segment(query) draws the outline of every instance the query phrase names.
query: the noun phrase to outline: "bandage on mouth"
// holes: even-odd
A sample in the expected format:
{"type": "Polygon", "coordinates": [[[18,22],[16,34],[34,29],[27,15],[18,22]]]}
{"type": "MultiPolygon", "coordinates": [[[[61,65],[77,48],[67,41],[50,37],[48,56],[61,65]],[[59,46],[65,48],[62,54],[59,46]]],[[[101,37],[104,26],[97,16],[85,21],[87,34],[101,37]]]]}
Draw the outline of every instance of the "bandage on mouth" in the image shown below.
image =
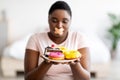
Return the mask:
{"type": "Polygon", "coordinates": [[[64,30],[65,29],[61,28],[59,29],[55,27],[55,34],[59,34],[62,35],[64,30]]]}

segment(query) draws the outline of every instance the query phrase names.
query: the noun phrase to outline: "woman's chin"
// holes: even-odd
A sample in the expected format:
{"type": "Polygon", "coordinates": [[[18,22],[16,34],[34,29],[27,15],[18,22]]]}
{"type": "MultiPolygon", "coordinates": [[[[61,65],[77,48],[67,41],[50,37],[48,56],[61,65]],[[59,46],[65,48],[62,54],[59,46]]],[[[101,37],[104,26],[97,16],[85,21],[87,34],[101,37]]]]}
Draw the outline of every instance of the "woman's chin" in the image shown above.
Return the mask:
{"type": "Polygon", "coordinates": [[[55,37],[62,37],[64,35],[62,34],[55,34],[55,37]]]}

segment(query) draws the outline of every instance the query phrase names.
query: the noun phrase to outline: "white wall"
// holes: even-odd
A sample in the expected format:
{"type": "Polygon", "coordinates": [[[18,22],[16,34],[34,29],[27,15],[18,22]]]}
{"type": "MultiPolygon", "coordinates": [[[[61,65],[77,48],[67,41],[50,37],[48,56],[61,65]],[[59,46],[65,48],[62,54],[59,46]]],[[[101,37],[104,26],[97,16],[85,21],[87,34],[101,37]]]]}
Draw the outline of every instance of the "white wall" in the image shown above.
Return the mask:
{"type": "MultiPolygon", "coordinates": [[[[57,0],[0,0],[0,12],[3,10],[5,10],[7,15],[8,23],[8,27],[9,27],[8,31],[9,35],[8,39],[10,43],[16,40],[21,38],[21,37],[25,36],[34,31],[40,31],[44,29],[44,28],[48,26],[47,18],[48,16],[48,11],[51,4],[57,0]]],[[[103,36],[106,31],[106,29],[108,29],[110,25],[109,17],[106,15],[110,12],[117,14],[120,14],[120,1],[118,0],[64,0],[67,1],[69,5],[70,4],[73,14],[73,18],[71,26],[71,28],[74,28],[74,30],[86,31],[90,32],[94,32],[101,36],[103,36]]]]}

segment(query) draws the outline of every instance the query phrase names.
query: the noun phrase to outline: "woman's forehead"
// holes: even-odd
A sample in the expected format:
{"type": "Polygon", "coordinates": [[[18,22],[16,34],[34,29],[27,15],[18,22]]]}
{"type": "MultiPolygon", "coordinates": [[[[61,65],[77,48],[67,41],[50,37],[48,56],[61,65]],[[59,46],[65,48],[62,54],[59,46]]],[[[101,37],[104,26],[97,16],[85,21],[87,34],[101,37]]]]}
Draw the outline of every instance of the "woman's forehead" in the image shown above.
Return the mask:
{"type": "Polygon", "coordinates": [[[66,18],[70,19],[70,17],[69,13],[65,10],[64,10],[59,9],[54,11],[48,16],[52,17],[57,18],[66,18]]]}

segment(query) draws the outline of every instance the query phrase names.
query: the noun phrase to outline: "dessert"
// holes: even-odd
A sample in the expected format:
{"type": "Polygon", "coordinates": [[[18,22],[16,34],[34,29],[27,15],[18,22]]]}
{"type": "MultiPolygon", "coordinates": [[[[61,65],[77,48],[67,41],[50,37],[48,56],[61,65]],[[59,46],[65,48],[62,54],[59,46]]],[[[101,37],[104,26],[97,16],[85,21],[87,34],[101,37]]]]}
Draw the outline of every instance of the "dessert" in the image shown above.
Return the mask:
{"type": "Polygon", "coordinates": [[[70,50],[65,52],[64,52],[66,60],[67,59],[73,59],[80,58],[81,57],[81,53],[80,55],[79,51],[75,50],[70,50]]]}
{"type": "Polygon", "coordinates": [[[57,60],[63,60],[64,58],[64,54],[61,52],[50,52],[49,57],[50,59],[57,60]]]}
{"type": "Polygon", "coordinates": [[[68,50],[67,48],[63,47],[59,47],[57,48],[52,45],[53,46],[45,48],[45,53],[44,53],[46,57],[50,58],[48,59],[57,60],[70,60],[78,58],[82,57],[81,56],[80,52],[76,50],[68,50]]]}
{"type": "Polygon", "coordinates": [[[54,48],[53,45],[50,47],[49,46],[45,48],[44,56],[45,55],[47,57],[49,57],[50,53],[53,52],[61,52],[62,54],[62,51],[58,48],[54,48]]]}
{"type": "Polygon", "coordinates": [[[62,49],[63,54],[65,55],[65,59],[71,59],[80,58],[81,56],[80,52],[76,50],[68,50],[68,49],[64,47],[59,47],[61,51],[62,49]]]}

